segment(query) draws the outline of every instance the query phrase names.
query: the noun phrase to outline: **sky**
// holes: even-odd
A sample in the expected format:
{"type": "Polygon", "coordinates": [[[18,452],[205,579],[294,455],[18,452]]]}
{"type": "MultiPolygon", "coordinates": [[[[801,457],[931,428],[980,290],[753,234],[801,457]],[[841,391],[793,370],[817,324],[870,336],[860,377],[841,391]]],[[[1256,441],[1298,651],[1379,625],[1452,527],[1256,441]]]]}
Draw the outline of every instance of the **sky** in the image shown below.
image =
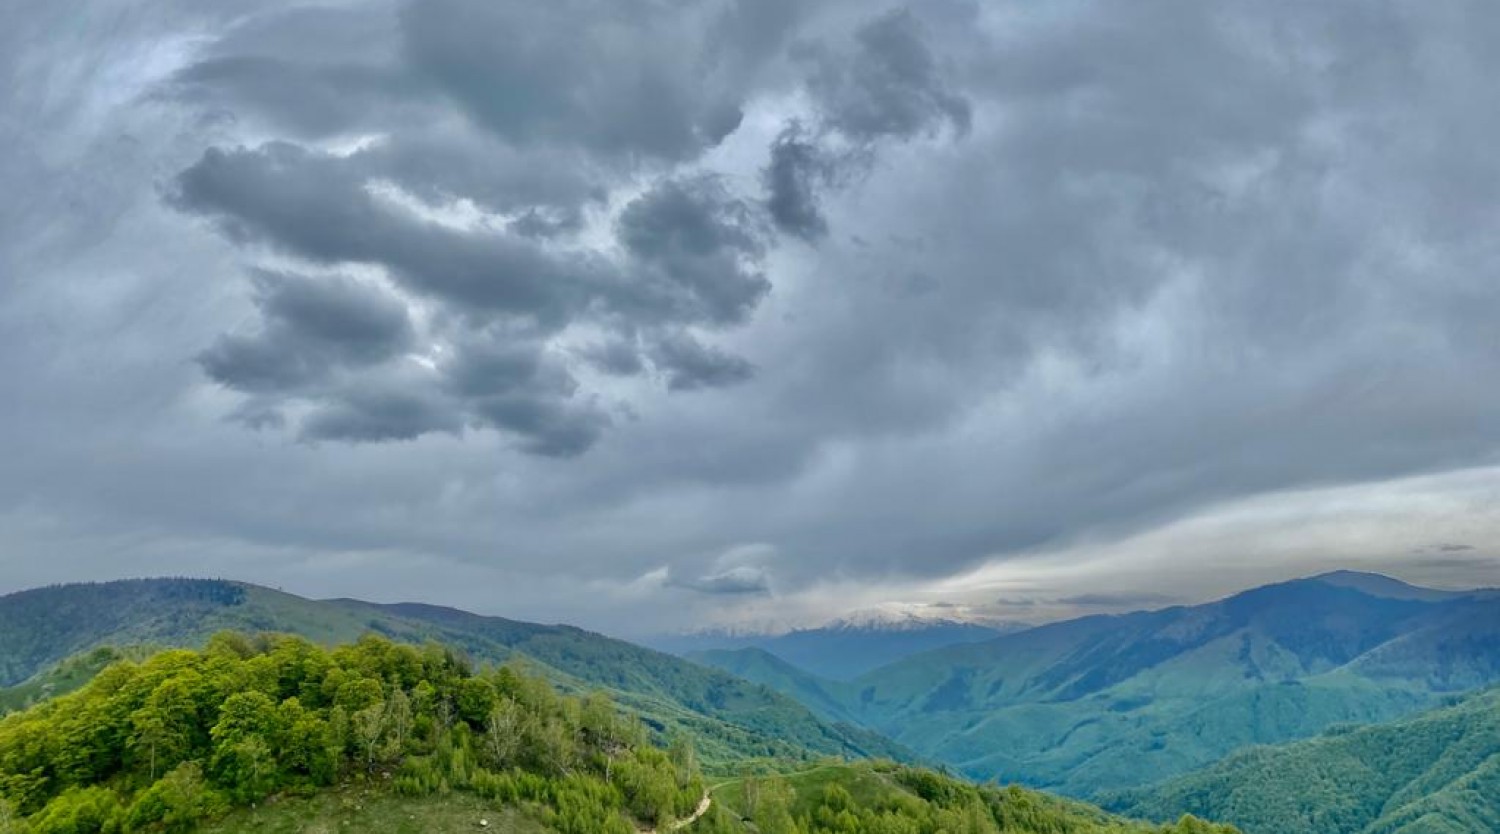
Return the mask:
{"type": "Polygon", "coordinates": [[[375,0],[317,3],[234,0],[9,0],[0,21],[0,593],[46,583],[171,574],[239,578],[307,595],[426,601],[631,635],[705,627],[810,624],[868,608],[1030,621],[1211,599],[1251,585],[1338,568],[1377,570],[1444,588],[1500,584],[1500,98],[1500,7],[1487,0],[1335,2],[848,0],[375,0]]]}

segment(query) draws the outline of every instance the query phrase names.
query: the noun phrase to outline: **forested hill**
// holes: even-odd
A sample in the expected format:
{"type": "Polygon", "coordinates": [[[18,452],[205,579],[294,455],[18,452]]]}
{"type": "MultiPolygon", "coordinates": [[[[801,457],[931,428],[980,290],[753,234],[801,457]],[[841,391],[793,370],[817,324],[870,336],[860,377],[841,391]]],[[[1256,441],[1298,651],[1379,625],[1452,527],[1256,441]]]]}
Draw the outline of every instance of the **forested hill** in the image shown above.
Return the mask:
{"type": "Polygon", "coordinates": [[[1112,804],[1131,813],[1166,819],[1188,811],[1236,823],[1248,834],[1280,834],[1304,831],[1322,834],[1489,834],[1500,830],[1500,688],[1474,695],[1456,705],[1397,722],[1360,728],[1345,728],[1314,739],[1281,746],[1256,748],[1241,752],[1204,771],[1175,779],[1156,787],[1114,798],[1112,804]]]}
{"type": "MultiPolygon", "coordinates": [[[[250,637],[226,632],[211,639],[203,651],[168,650],[139,662],[115,662],[82,689],[0,720],[0,829],[9,834],[132,834],[136,832],[256,832],[328,830],[439,834],[482,828],[506,834],[629,834],[683,830],[720,834],[1000,834],[1151,834],[1226,834],[1232,830],[1185,817],[1166,827],[1128,821],[1087,806],[1018,789],[983,788],[893,763],[823,763],[785,775],[747,775],[709,783],[699,770],[693,737],[677,733],[663,746],[654,745],[648,729],[597,693],[579,698],[558,695],[545,680],[508,667],[476,673],[456,653],[433,644],[419,649],[371,636],[331,650],[289,635],[250,637]]],[[[746,768],[785,768],[788,762],[743,762],[746,768]]]]}
{"type": "MultiPolygon", "coordinates": [[[[1256,588],[1213,603],[1050,624],[982,643],[956,646],[907,658],[841,687],[820,686],[824,693],[853,692],[841,706],[860,722],[976,778],[1015,781],[1083,797],[1146,785],[1212,764],[1240,747],[1310,738],[1333,724],[1386,722],[1438,705],[1453,695],[1500,682],[1500,601],[1492,591],[1450,592],[1419,588],[1385,577],[1344,572],[1256,588]]],[[[765,683],[785,686],[786,676],[766,676],[765,683]]],[[[757,675],[764,667],[746,667],[744,675],[757,675]]]]}
{"type": "Polygon", "coordinates": [[[248,584],[195,579],[153,579],[49,587],[0,597],[0,686],[15,685],[44,672],[64,660],[106,646],[200,647],[219,630],[270,631],[298,634],[320,643],[350,642],[371,631],[412,645],[435,640],[462,650],[478,662],[500,662],[521,658],[566,691],[607,690],[621,705],[641,716],[659,737],[680,730],[697,737],[702,757],[711,762],[763,755],[790,758],[831,754],[908,757],[903,749],[872,732],[819,719],[795,700],[725,673],[669,655],[571,627],[538,625],[426,605],[380,605],[352,600],[315,601],[248,584]]]}

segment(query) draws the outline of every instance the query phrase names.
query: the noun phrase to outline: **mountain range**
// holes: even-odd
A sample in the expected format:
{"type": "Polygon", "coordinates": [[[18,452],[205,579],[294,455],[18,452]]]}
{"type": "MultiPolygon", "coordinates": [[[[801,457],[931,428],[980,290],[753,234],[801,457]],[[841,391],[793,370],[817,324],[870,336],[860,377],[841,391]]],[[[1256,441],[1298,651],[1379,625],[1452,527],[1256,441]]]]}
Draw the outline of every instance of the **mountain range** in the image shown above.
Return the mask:
{"type": "MultiPolygon", "coordinates": [[[[1368,828],[1384,820],[1449,819],[1453,807],[1490,813],[1467,793],[1491,785],[1500,741],[1491,731],[1497,696],[1469,694],[1500,681],[1500,593],[1421,588],[1379,575],[1341,572],[1252,589],[1215,602],[1121,615],[1086,617],[912,653],[847,680],[795,663],[760,645],[700,650],[686,659],[574,628],[526,623],[422,604],[381,605],[353,600],[311,600],[252,585],[208,580],[147,580],[47,588],[0,597],[0,710],[77,687],[105,664],[153,646],[200,646],[221,629],[290,632],[327,644],[353,641],[370,632],[404,643],[443,642],[482,663],[519,662],[572,694],[603,688],[661,739],[686,732],[695,739],[706,765],[728,770],[760,757],[812,763],[822,756],[885,757],[941,763],[968,777],[1023,784],[1108,803],[1120,811],[1167,820],[1185,812],[1237,822],[1255,834],[1288,831],[1487,831],[1483,826],[1368,828]],[[1410,760],[1413,771],[1386,766],[1360,777],[1360,743],[1410,760]],[[1301,828],[1297,814],[1317,811],[1344,828],[1301,828]],[[1254,786],[1282,770],[1289,775],[1266,795],[1254,786]],[[1324,801],[1328,792],[1360,797],[1344,804],[1324,801]]],[[[830,625],[817,634],[770,645],[836,645],[840,638],[878,643],[895,629],[830,625]]]]}
{"type": "Polygon", "coordinates": [[[1253,589],[1213,603],[1122,615],[1086,617],[914,655],[847,681],[830,680],[745,650],[702,654],[699,659],[790,694],[827,718],[859,723],[976,778],[1021,782],[1079,796],[1141,786],[1205,766],[1242,747],[1307,738],[1339,723],[1380,723],[1440,704],[1446,698],[1500,680],[1500,597],[1488,590],[1455,592],[1421,588],[1379,575],[1341,572],[1253,589]]]}
{"type": "Polygon", "coordinates": [[[801,669],[831,680],[851,680],[862,674],[913,655],[953,645],[981,642],[1027,628],[1024,624],[1005,622],[973,622],[880,612],[869,612],[837,619],[821,626],[766,633],[713,630],[648,638],[644,642],[654,648],[692,658],[700,654],[749,649],[759,649],[801,669]]]}
{"type": "Polygon", "coordinates": [[[414,645],[434,640],[464,651],[478,663],[521,661],[570,693],[602,688],[638,715],[662,738],[677,730],[692,732],[706,762],[736,760],[749,756],[800,758],[830,755],[911,757],[908,752],[873,732],[820,719],[796,701],[764,687],[679,658],[569,626],[538,625],[422,604],[381,605],[353,600],[312,600],[249,584],[202,579],[149,579],[47,587],[0,597],[0,687],[14,688],[9,700],[25,700],[25,693],[48,694],[82,682],[104,647],[197,647],[221,630],[294,633],[325,644],[352,642],[369,632],[414,645]]]}

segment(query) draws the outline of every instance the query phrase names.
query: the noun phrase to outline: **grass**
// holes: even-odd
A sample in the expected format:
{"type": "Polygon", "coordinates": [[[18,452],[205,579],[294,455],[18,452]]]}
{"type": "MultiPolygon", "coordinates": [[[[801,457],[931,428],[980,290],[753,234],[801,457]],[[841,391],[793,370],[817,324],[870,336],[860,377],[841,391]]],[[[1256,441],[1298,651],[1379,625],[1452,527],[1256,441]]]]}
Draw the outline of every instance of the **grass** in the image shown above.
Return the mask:
{"type": "Polygon", "coordinates": [[[421,798],[403,797],[370,788],[347,788],[323,793],[308,798],[279,798],[255,808],[237,811],[217,822],[203,826],[198,830],[204,834],[355,834],[446,834],[484,831],[493,834],[546,834],[547,828],[514,806],[504,806],[463,793],[421,798]],[[488,820],[489,826],[481,826],[481,820],[488,820]]]}

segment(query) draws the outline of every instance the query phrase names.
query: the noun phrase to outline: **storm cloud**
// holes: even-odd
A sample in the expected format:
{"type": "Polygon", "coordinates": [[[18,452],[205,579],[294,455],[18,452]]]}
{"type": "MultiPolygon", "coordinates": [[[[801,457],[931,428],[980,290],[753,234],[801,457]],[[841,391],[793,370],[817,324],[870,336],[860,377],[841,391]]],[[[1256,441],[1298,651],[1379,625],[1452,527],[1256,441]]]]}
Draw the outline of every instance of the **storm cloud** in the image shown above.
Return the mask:
{"type": "Polygon", "coordinates": [[[1491,584],[1500,488],[1500,369],[1497,108],[1488,105],[1500,11],[1486,4],[1145,1],[1139,4],[704,0],[279,4],[151,2],[78,14],[23,0],[0,30],[0,247],[0,457],[0,587],[107,576],[206,571],[318,594],[424,598],[518,616],[639,630],[716,620],[832,617],[850,608],[903,602],[1028,610],[1026,617],[1199,599],[1247,582],[1358,562],[1455,583],[1491,584]],[[1148,576],[1170,563],[1172,588],[1148,576]]]}

